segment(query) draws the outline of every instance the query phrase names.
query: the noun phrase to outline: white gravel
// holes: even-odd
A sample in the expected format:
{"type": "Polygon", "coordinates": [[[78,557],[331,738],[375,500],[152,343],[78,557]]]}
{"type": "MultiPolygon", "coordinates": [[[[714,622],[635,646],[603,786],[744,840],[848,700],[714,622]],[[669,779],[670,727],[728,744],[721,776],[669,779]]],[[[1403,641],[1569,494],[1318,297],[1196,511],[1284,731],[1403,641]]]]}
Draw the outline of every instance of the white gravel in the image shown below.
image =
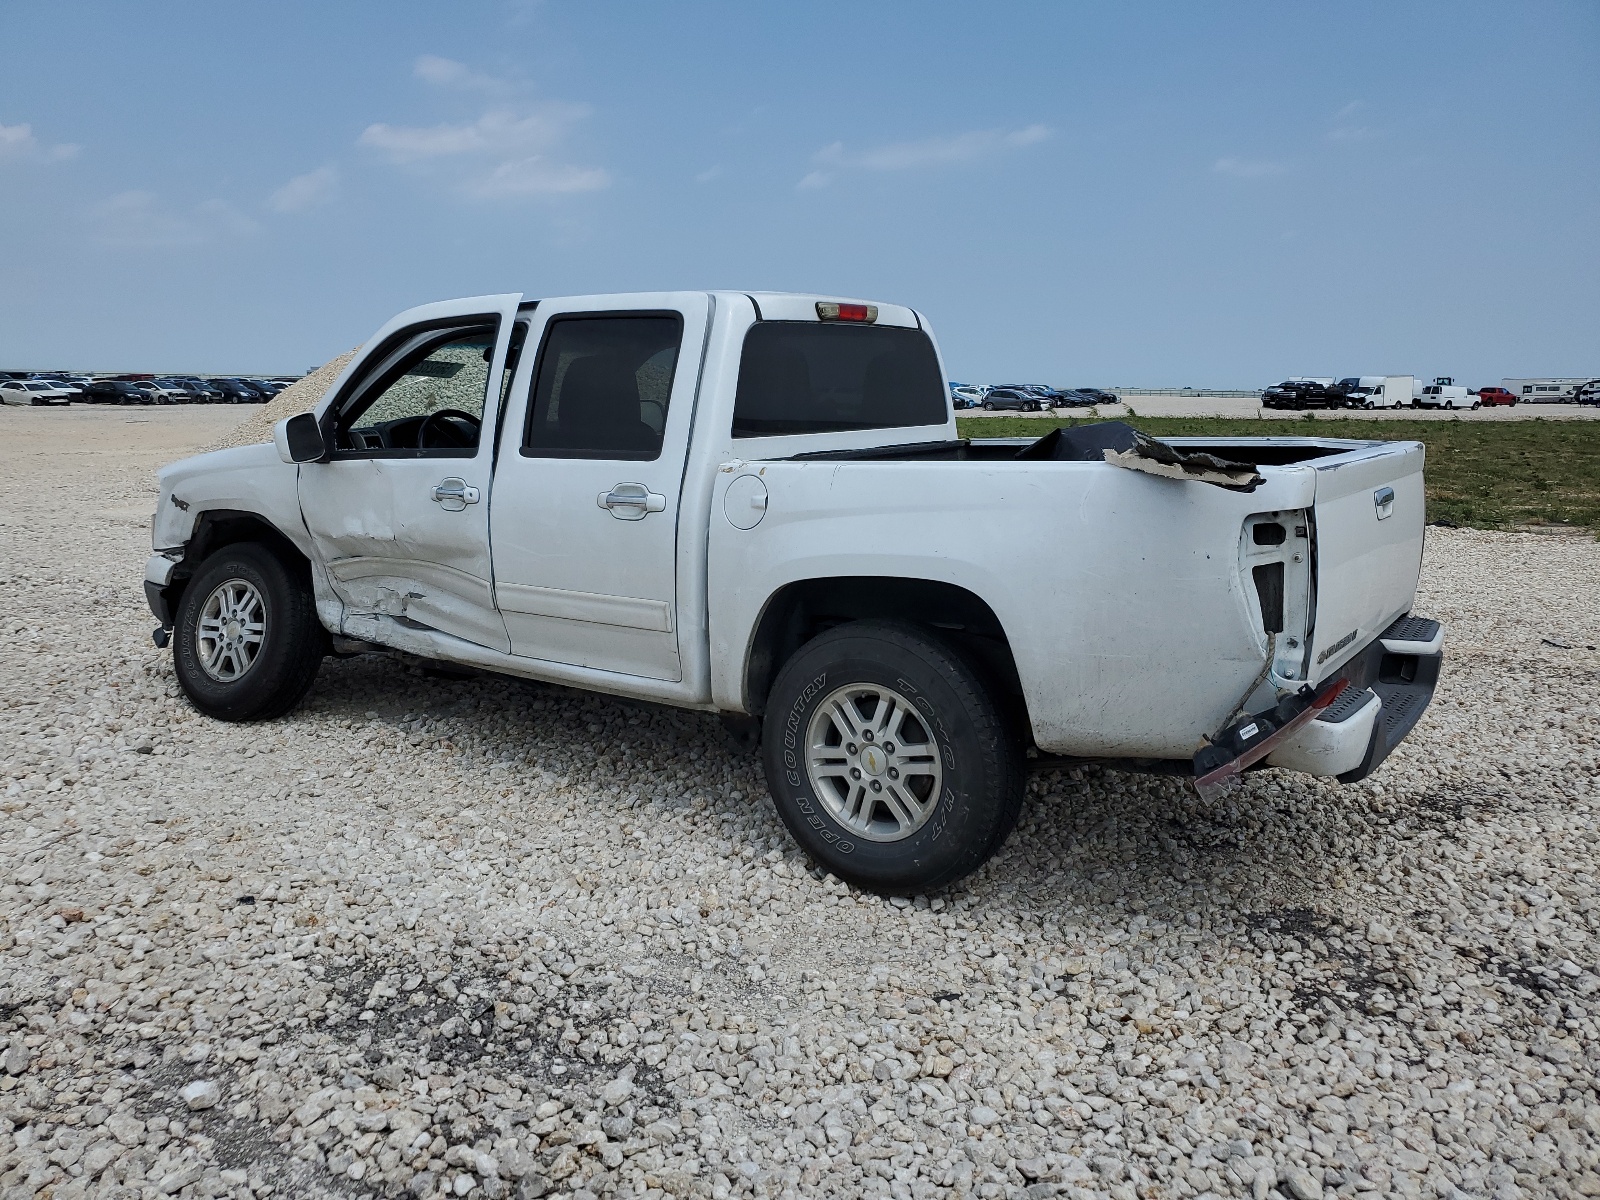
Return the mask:
{"type": "Polygon", "coordinates": [[[237,411],[0,411],[0,680],[0,1197],[624,1196],[1073,1197],[1567,1196],[1600,1194],[1596,803],[1600,742],[1600,546],[1586,538],[1432,530],[1420,609],[1448,622],[1448,671],[1430,715],[1375,780],[1347,788],[1264,771],[1230,802],[1207,806],[1175,782],[1096,771],[1042,777],[1005,852],[958,890],[902,903],[859,894],[808,869],[768,808],[757,759],[731,750],[715,720],[493,678],[442,679],[386,656],[329,663],[305,707],[270,726],[230,727],[199,718],[180,699],[138,591],[154,465],[219,438],[237,411]]]}

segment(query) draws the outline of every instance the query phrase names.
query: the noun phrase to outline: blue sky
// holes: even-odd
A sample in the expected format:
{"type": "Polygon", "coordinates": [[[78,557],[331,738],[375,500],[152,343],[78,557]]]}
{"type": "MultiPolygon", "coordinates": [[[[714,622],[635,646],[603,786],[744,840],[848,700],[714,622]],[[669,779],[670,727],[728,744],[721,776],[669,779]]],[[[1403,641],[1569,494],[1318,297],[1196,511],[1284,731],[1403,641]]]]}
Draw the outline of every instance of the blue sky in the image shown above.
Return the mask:
{"type": "Polygon", "coordinates": [[[1593,3],[1090,4],[696,3],[51,4],[0,2],[0,366],[302,371],[359,342],[394,311],[431,299],[503,290],[543,295],[680,287],[802,289],[911,303],[931,315],[955,378],[1082,384],[1263,385],[1287,374],[1450,373],[1476,385],[1515,375],[1600,373],[1600,5],[1593,3]]]}

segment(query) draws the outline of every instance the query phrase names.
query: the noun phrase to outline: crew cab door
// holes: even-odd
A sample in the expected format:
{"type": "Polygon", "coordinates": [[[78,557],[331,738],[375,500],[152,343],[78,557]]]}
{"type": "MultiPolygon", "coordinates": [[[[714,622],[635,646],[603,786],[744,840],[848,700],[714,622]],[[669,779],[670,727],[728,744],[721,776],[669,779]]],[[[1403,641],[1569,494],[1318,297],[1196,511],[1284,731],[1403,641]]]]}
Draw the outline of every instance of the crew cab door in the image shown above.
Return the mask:
{"type": "Polygon", "coordinates": [[[600,297],[541,302],[528,337],[529,353],[513,385],[490,510],[495,593],[515,655],[659,680],[681,681],[677,612],[677,558],[679,501],[710,301],[705,294],[667,293],[656,296],[600,297]]]}
{"type": "Polygon", "coordinates": [[[446,302],[409,311],[379,332],[370,351],[318,417],[329,458],[300,466],[298,487],[303,517],[335,590],[346,606],[345,633],[382,641],[382,618],[419,624],[505,653],[510,641],[493,599],[488,520],[497,416],[505,388],[509,349],[520,295],[504,295],[446,302]]]}

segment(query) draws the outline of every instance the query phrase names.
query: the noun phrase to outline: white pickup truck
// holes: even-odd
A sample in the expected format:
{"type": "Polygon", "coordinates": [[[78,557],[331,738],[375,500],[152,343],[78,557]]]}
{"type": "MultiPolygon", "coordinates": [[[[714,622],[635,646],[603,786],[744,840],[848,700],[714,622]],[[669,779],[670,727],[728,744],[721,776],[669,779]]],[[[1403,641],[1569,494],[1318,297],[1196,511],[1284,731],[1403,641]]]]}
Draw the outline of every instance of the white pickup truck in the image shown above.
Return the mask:
{"type": "Polygon", "coordinates": [[[818,863],[861,885],[892,893],[930,889],[971,872],[1001,845],[1017,818],[1027,770],[1089,760],[1191,776],[1205,794],[1262,765],[1355,781],[1372,771],[1415,723],[1432,696],[1443,642],[1439,623],[1411,614],[1424,536],[1423,449],[1418,443],[1295,438],[1137,440],[1128,428],[1106,423],[1034,439],[960,439],[938,350],[925,318],[910,308],[798,294],[673,292],[528,300],[510,294],[423,305],[383,326],[312,411],[279,423],[274,442],[205,454],[164,468],[144,588],[183,689],[200,711],[233,722],[277,717],[302,699],[326,655],[381,647],[501,673],[722,714],[737,732],[760,738],[772,799],[791,832],[818,863]]]}

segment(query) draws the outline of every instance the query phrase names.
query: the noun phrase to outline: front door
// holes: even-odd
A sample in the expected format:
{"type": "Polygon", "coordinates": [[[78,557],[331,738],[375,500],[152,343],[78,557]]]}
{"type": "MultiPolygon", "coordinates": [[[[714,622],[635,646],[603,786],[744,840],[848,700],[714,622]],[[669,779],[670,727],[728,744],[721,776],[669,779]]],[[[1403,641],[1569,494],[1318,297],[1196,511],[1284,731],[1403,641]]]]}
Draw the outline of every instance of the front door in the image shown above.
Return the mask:
{"type": "Polygon", "coordinates": [[[710,300],[702,295],[677,293],[654,297],[629,296],[626,310],[599,298],[540,306],[528,345],[539,344],[538,360],[519,374],[505,429],[490,518],[495,549],[495,594],[516,655],[667,681],[682,679],[678,642],[676,580],[679,497],[710,300]]]}
{"type": "Polygon", "coordinates": [[[299,476],[300,501],[306,524],[346,610],[345,632],[358,637],[381,632],[373,619],[383,617],[431,628],[504,653],[510,647],[505,625],[494,605],[488,523],[496,425],[519,295],[448,302],[412,312],[407,323],[379,335],[376,346],[323,413],[321,424],[330,460],[302,465],[299,476]]]}

